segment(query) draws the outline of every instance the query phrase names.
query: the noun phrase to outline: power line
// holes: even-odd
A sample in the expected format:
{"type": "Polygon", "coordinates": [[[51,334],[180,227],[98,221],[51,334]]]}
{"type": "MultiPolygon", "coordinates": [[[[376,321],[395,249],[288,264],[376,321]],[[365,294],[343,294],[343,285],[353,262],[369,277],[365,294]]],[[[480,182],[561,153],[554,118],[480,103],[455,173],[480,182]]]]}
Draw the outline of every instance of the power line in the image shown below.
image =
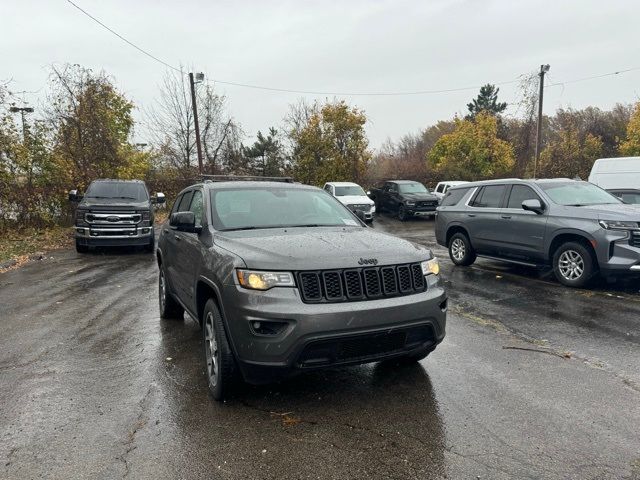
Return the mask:
{"type": "MultiPolygon", "coordinates": [[[[428,90],[404,91],[376,92],[349,92],[302,90],[282,88],[267,86],[212,79],[211,82],[220,84],[266,91],[311,95],[344,96],[411,96],[460,92],[464,91],[477,90],[482,86],[479,85],[466,87],[446,89],[428,90]]],[[[108,26],[91,14],[79,6],[71,0],[65,0],[70,4],[86,16],[117,37],[146,56],[170,69],[185,75],[182,69],[174,66],[145,50],[132,42],[108,26]]],[[[562,82],[547,84],[545,88],[574,83],[611,76],[618,75],[636,70],[640,70],[640,66],[626,69],[562,82]]],[[[494,85],[501,86],[521,82],[520,78],[499,82],[495,82],[494,85]]]]}

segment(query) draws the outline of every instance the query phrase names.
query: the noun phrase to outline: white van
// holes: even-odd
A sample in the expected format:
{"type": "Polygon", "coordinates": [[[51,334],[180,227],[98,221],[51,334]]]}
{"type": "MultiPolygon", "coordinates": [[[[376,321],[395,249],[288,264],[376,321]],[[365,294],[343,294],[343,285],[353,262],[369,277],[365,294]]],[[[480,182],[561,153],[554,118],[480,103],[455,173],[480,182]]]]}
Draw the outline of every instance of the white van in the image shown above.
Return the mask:
{"type": "Polygon", "coordinates": [[[627,203],[637,204],[640,203],[640,157],[621,157],[617,158],[606,158],[596,160],[593,166],[588,181],[604,189],[617,196],[627,203]]]}
{"type": "Polygon", "coordinates": [[[615,189],[624,189],[628,188],[635,189],[640,189],[640,157],[622,157],[618,158],[606,158],[596,160],[592,168],[588,181],[606,190],[615,189]]]}

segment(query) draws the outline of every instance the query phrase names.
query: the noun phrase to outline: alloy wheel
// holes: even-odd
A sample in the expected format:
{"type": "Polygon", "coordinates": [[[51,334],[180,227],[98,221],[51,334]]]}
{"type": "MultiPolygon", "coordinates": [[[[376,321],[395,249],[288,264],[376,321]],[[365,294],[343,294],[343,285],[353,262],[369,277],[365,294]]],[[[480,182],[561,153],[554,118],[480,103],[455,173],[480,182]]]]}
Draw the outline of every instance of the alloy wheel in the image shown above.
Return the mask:
{"type": "Polygon", "coordinates": [[[558,260],[558,269],[561,275],[567,280],[575,281],[583,275],[585,267],[584,260],[582,256],[577,251],[568,249],[570,250],[563,251],[558,260]]]}
{"type": "Polygon", "coordinates": [[[160,270],[159,281],[159,298],[161,310],[161,312],[164,312],[166,301],[166,285],[163,272],[161,271],[160,270]]]}
{"type": "Polygon", "coordinates": [[[451,244],[451,253],[455,260],[460,261],[465,257],[466,251],[466,247],[464,241],[459,238],[455,238],[451,244]]]}
{"type": "Polygon", "coordinates": [[[215,333],[213,313],[208,311],[205,321],[205,352],[208,378],[211,386],[217,385],[219,353],[215,333]]]}

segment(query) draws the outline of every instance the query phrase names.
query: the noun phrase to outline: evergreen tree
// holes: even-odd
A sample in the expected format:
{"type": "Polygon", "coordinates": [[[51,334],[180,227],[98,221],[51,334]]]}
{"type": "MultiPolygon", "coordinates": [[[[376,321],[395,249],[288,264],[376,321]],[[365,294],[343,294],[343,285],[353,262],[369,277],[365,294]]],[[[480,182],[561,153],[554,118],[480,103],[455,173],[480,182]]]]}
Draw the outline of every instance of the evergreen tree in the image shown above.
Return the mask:
{"type": "Polygon", "coordinates": [[[507,108],[507,102],[498,102],[498,98],[499,88],[496,88],[495,85],[487,84],[482,86],[478,95],[472,102],[467,104],[467,106],[469,113],[466,118],[473,120],[477,114],[484,111],[494,115],[501,113],[507,108]]]}

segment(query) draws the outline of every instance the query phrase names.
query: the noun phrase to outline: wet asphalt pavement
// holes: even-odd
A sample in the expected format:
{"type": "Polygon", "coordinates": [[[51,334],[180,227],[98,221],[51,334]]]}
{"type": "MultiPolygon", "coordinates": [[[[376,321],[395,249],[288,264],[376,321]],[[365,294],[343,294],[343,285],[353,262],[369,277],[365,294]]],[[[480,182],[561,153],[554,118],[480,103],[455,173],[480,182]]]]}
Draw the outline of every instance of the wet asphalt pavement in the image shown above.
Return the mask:
{"type": "Polygon", "coordinates": [[[160,478],[207,479],[485,478],[640,479],[640,281],[597,285],[591,291],[562,288],[547,271],[508,266],[481,259],[471,268],[453,267],[444,249],[435,246],[432,220],[417,219],[404,223],[383,216],[374,227],[433,247],[441,263],[451,300],[446,339],[432,355],[414,366],[377,364],[305,374],[278,385],[241,388],[234,397],[221,405],[208,397],[198,328],[194,321],[160,321],[156,301],[157,268],[152,255],[134,251],[111,250],[84,255],[62,250],[0,277],[0,478],[160,478]]]}

